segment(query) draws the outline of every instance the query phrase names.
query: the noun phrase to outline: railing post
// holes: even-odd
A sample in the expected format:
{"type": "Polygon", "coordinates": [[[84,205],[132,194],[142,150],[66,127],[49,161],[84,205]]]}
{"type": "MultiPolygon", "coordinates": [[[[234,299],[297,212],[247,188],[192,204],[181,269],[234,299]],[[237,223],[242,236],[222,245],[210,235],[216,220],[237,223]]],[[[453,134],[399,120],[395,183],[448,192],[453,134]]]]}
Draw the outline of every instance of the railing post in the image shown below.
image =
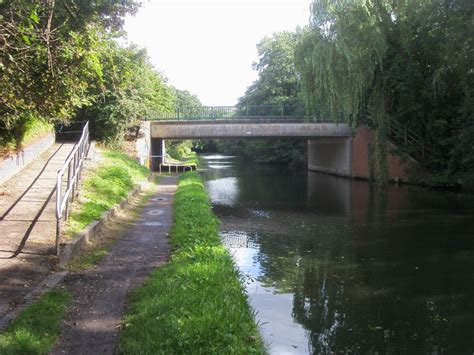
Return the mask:
{"type": "MultiPolygon", "coordinates": [[[[68,188],[71,187],[72,189],[72,196],[74,196],[78,181],[76,175],[77,167],[77,150],[74,155],[73,164],[73,175],[74,177],[75,175],[76,179],[73,184],[70,185],[70,181],[68,179],[68,188]]],[[[73,200],[73,197],[70,198],[73,200]]]]}
{"type": "MultiPolygon", "coordinates": [[[[66,185],[69,190],[71,184],[70,184],[71,166],[71,162],[69,162],[68,167],[67,179],[67,183],[66,185]]],[[[64,214],[65,215],[65,219],[67,222],[68,218],[68,212],[69,214],[68,207],[68,203],[66,202],[64,214]]]]}
{"type": "Polygon", "coordinates": [[[55,247],[55,254],[58,255],[59,255],[60,240],[61,230],[61,218],[57,218],[56,225],[56,230],[55,247]]]}
{"type": "Polygon", "coordinates": [[[55,254],[59,256],[59,248],[61,232],[61,188],[61,183],[62,177],[60,173],[60,171],[59,170],[57,174],[56,187],[56,228],[55,249],[55,254]]]}

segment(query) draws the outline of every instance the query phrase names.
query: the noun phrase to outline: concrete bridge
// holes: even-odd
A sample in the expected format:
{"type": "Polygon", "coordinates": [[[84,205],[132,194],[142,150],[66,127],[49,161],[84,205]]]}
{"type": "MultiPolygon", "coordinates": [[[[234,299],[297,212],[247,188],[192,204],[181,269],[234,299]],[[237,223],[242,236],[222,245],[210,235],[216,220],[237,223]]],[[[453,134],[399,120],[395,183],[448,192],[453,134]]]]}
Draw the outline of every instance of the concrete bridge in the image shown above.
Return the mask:
{"type": "MultiPolygon", "coordinates": [[[[288,115],[284,108],[266,107],[255,108],[217,107],[201,107],[198,112],[187,113],[179,111],[162,115],[155,119],[143,122],[142,127],[144,134],[137,147],[142,161],[149,159],[149,165],[152,170],[158,170],[159,163],[165,163],[165,140],[204,139],[283,138],[297,138],[307,140],[307,170],[323,172],[348,177],[368,178],[369,174],[369,146],[373,141],[373,135],[369,128],[360,128],[354,131],[351,127],[344,123],[316,120],[314,118],[294,115],[288,115]]],[[[389,160],[389,168],[392,178],[401,178],[405,176],[400,160],[394,161],[390,155],[389,160]]]]}

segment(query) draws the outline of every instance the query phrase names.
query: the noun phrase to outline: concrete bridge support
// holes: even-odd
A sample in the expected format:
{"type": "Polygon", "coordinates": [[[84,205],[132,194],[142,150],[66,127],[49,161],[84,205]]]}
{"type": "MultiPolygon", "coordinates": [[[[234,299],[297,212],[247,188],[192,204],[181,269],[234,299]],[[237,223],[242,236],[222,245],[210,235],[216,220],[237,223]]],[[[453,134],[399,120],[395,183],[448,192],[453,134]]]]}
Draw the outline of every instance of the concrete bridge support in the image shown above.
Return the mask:
{"type": "MultiPolygon", "coordinates": [[[[374,133],[369,127],[359,127],[355,132],[354,137],[314,138],[308,139],[308,170],[353,178],[367,179],[371,176],[370,167],[370,149],[374,142],[374,133]]],[[[395,147],[389,143],[387,155],[388,171],[389,178],[396,181],[408,181],[407,166],[410,162],[403,162],[398,156],[391,154],[390,150],[395,147]]]]}
{"type": "Polygon", "coordinates": [[[164,158],[166,154],[165,140],[163,139],[159,139],[153,138],[151,139],[150,170],[154,171],[158,171],[159,169],[159,165],[160,163],[164,163],[165,159],[164,158]]]}
{"type": "Polygon", "coordinates": [[[326,138],[308,139],[308,170],[332,174],[340,176],[351,177],[352,175],[352,137],[343,137],[339,138],[326,138]]]}
{"type": "MultiPolygon", "coordinates": [[[[359,127],[355,132],[346,124],[306,122],[291,121],[287,122],[255,119],[254,120],[172,121],[161,121],[145,122],[143,132],[145,141],[138,148],[140,161],[148,162],[150,169],[155,171],[159,169],[159,164],[164,162],[165,150],[165,139],[203,139],[258,138],[276,138],[281,137],[307,139],[308,143],[308,170],[326,173],[346,177],[367,179],[370,175],[370,153],[371,147],[374,143],[374,132],[368,127],[359,127]]],[[[408,180],[407,172],[407,163],[388,151],[387,156],[389,178],[396,180],[408,180]]]]}

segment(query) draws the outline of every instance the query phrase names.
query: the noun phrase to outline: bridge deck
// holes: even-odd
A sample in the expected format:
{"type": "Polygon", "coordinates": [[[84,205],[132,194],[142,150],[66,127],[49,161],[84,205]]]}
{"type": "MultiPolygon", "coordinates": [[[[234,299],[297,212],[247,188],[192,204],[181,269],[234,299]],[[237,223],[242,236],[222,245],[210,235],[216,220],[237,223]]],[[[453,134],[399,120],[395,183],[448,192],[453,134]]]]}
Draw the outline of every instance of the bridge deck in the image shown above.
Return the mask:
{"type": "Polygon", "coordinates": [[[245,119],[193,120],[170,120],[154,121],[150,122],[151,138],[168,139],[197,139],[228,138],[290,137],[297,138],[332,137],[348,137],[352,135],[352,130],[349,125],[341,123],[331,123],[309,122],[294,119],[286,121],[285,120],[268,118],[252,119],[249,118],[245,119]]]}

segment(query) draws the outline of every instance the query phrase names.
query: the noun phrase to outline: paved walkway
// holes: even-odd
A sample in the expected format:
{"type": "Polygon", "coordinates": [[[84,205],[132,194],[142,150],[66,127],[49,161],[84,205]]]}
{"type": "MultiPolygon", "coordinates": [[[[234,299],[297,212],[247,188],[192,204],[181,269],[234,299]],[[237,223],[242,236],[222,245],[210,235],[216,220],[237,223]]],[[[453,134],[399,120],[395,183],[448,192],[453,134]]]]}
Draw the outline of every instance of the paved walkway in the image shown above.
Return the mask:
{"type": "Polygon", "coordinates": [[[55,231],[55,187],[57,170],[61,167],[67,156],[73,148],[73,144],[54,144],[51,148],[20,172],[0,186],[0,317],[7,313],[14,305],[18,303],[42,280],[53,270],[53,258],[55,231]]]}
{"type": "Polygon", "coordinates": [[[170,247],[167,235],[172,223],[173,207],[173,198],[177,188],[175,176],[162,177],[156,193],[145,206],[136,222],[131,225],[126,233],[114,246],[108,256],[93,269],[71,274],[63,281],[63,286],[73,295],[73,302],[67,310],[61,326],[61,339],[51,354],[113,354],[116,349],[121,320],[127,296],[130,290],[141,284],[150,273],[158,266],[168,261],[170,247]]]}

